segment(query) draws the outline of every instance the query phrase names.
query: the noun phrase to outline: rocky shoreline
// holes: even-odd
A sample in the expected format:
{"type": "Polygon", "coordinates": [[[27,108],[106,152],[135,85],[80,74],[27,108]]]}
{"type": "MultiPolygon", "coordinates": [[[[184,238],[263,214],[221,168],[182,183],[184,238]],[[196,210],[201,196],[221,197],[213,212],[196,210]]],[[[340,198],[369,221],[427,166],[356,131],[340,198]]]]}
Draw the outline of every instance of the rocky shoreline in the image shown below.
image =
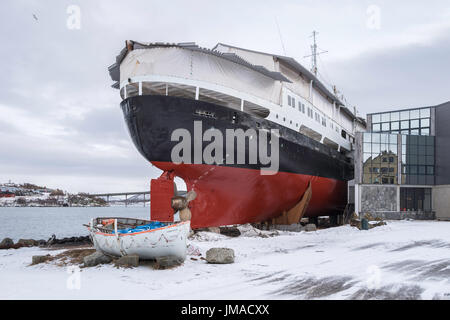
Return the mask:
{"type": "Polygon", "coordinates": [[[10,238],[4,238],[0,243],[0,250],[11,249],[17,249],[25,247],[41,247],[46,248],[62,246],[70,246],[89,245],[93,245],[89,236],[67,237],[61,239],[57,239],[55,235],[51,235],[53,236],[47,240],[19,239],[16,243],[10,238]]]}

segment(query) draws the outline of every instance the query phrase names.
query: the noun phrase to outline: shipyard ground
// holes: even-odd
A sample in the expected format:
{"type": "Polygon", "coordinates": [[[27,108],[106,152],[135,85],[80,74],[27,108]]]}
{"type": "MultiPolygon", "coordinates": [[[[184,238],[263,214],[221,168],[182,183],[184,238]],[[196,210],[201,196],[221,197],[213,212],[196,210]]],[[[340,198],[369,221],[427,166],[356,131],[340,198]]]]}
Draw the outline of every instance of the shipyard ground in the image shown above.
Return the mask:
{"type": "Polygon", "coordinates": [[[34,248],[0,250],[0,299],[450,299],[450,222],[428,221],[388,221],[387,225],[364,231],[348,226],[324,229],[313,232],[280,232],[277,236],[265,231],[263,237],[250,227],[242,228],[243,233],[240,237],[230,238],[219,234],[202,232],[189,242],[198,247],[203,255],[210,247],[227,247],[235,250],[236,259],[234,264],[220,265],[208,264],[203,260],[191,260],[189,255],[183,265],[173,269],[155,270],[148,265],[130,269],[116,268],[112,265],[104,265],[91,268],[83,268],[79,274],[79,288],[73,286],[73,274],[68,273],[67,267],[58,266],[55,261],[30,266],[32,256],[47,254],[55,255],[63,251],[34,248]]]}

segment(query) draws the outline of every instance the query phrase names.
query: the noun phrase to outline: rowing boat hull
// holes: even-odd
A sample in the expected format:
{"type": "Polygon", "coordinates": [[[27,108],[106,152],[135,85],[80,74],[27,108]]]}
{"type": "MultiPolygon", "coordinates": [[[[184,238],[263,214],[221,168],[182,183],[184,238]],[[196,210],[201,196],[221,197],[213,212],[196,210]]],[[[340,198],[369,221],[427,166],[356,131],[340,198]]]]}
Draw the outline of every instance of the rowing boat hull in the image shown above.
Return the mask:
{"type": "Polygon", "coordinates": [[[138,255],[141,260],[154,259],[159,257],[174,256],[183,260],[185,259],[187,246],[186,242],[190,229],[190,221],[187,221],[174,224],[161,228],[133,233],[118,234],[112,233],[105,233],[100,231],[94,227],[90,228],[91,237],[95,248],[103,253],[114,256],[138,255]]]}

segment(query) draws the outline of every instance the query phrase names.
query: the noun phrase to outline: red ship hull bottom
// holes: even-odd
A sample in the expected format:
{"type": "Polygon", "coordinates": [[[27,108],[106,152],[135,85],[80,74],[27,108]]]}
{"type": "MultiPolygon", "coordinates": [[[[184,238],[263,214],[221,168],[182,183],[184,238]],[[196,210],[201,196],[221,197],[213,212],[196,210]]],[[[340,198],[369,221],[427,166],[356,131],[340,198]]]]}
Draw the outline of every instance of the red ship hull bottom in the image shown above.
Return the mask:
{"type": "Polygon", "coordinates": [[[191,225],[193,229],[207,227],[249,223],[266,221],[281,215],[284,210],[289,210],[300,200],[311,180],[312,196],[305,214],[306,217],[311,217],[336,214],[344,209],[347,198],[347,182],[338,180],[308,175],[280,172],[274,175],[261,175],[259,170],[222,166],[198,164],[176,164],[169,162],[151,162],[155,166],[164,171],[173,171],[175,175],[183,179],[187,186],[187,191],[194,190],[197,194],[197,198],[190,203],[192,215],[191,225]]]}

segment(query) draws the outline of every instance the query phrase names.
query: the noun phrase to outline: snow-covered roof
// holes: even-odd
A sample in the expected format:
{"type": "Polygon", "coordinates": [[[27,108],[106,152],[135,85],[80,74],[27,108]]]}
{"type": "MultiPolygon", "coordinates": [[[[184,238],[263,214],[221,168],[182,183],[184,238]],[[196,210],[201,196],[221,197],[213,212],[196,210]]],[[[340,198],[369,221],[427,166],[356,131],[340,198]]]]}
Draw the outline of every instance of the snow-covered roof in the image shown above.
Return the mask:
{"type": "Polygon", "coordinates": [[[120,64],[126,56],[130,47],[133,49],[144,49],[162,47],[176,47],[180,48],[204,53],[213,55],[238,64],[260,73],[274,80],[279,81],[292,82],[279,72],[270,71],[264,67],[259,65],[254,65],[243,59],[237,55],[232,53],[223,53],[215,50],[200,47],[193,42],[176,43],[163,43],[159,42],[151,43],[144,43],[133,41],[128,41],[126,46],[121,51],[116,58],[116,62],[108,68],[112,80],[115,81],[112,88],[119,88],[120,74],[120,64]]]}

